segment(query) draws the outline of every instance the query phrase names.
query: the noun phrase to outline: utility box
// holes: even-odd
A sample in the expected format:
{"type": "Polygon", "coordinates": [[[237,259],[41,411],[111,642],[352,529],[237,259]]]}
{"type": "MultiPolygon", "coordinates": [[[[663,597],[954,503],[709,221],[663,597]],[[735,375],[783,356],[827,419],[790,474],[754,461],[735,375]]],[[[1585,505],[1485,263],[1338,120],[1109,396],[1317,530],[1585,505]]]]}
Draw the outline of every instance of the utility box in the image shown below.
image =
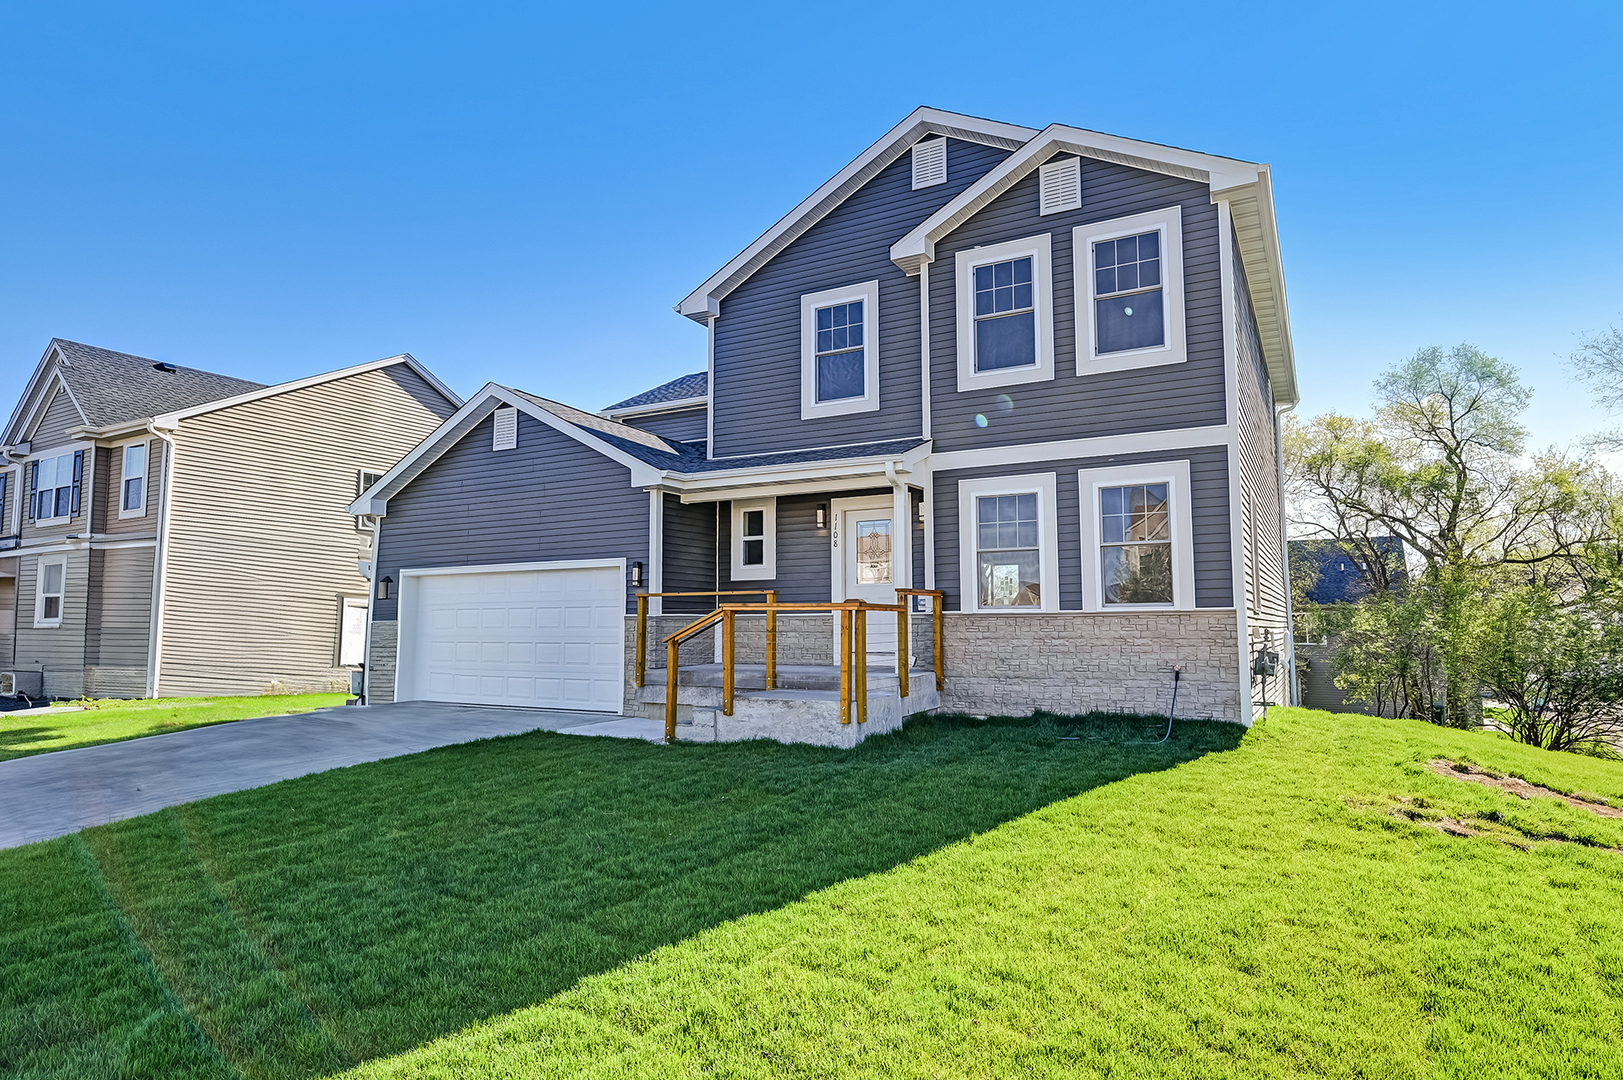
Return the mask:
{"type": "Polygon", "coordinates": [[[12,672],[0,672],[0,697],[38,699],[43,698],[43,671],[16,671],[12,672]]]}

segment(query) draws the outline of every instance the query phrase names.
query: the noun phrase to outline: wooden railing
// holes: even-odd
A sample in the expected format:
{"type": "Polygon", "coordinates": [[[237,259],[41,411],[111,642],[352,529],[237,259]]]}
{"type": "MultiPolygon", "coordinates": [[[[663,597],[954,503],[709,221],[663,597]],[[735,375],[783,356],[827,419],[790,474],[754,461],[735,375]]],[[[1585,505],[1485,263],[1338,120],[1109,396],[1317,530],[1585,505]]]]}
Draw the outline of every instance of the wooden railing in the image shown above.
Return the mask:
{"type": "MultiPolygon", "coordinates": [[[[635,684],[639,689],[645,685],[647,653],[646,632],[650,598],[689,597],[717,598],[724,596],[766,596],[768,604],[775,604],[778,590],[729,590],[727,591],[636,593],[637,615],[635,634],[636,657],[635,662],[635,684]]],[[[767,689],[775,689],[776,615],[774,611],[768,613],[767,624],[768,650],[767,689]]]]}
{"type": "MultiPolygon", "coordinates": [[[[736,620],[739,613],[764,612],[767,622],[765,689],[775,689],[776,659],[776,616],[779,611],[839,613],[840,626],[840,669],[839,714],[842,725],[852,723],[853,702],[858,725],[866,722],[868,705],[867,653],[867,625],[869,612],[894,612],[897,617],[897,671],[900,697],[910,697],[909,670],[909,596],[922,595],[933,597],[933,636],[935,677],[938,692],[944,688],[943,607],[944,594],[937,590],[897,589],[901,604],[885,605],[856,600],[824,603],[778,603],[775,591],[767,591],[768,601],[762,604],[723,603],[714,611],[664,639],[667,649],[666,684],[666,742],[675,742],[680,680],[680,645],[695,635],[720,623],[722,636],[722,713],[731,717],[736,693],[736,620]]],[[[644,686],[645,596],[639,594],[637,683],[644,686]]],[[[661,595],[732,595],[721,593],[661,595]]]]}

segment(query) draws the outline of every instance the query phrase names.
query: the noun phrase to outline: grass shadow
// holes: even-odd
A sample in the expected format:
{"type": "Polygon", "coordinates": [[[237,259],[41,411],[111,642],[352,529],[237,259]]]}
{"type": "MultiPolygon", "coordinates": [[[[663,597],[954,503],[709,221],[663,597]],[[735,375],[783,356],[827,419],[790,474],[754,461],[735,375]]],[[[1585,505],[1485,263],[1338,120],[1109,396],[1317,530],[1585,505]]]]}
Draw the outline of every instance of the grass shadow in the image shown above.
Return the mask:
{"type": "MultiPolygon", "coordinates": [[[[57,729],[43,726],[0,728],[0,761],[42,752],[50,748],[35,749],[33,745],[41,739],[61,735],[57,729]]],[[[0,721],[4,720],[4,714],[0,714],[0,721]]]]}
{"type": "MultiPolygon", "coordinates": [[[[771,910],[845,879],[878,873],[1080,792],[1237,746],[1244,730],[1222,723],[1181,722],[1161,746],[1166,719],[1038,716],[1021,718],[930,717],[849,751],[765,743],[666,746],[541,732],[456,746],[233,794],[82,833],[118,909],[197,1024],[244,1076],[306,1077],[403,1049],[550,997],[579,980],[741,916],[771,910]],[[262,1029],[250,1054],[236,1050],[230,1032],[262,1029]],[[287,1015],[280,1033],[266,1016],[287,1015]]],[[[187,1075],[219,1075],[203,1056],[187,1075]]],[[[86,956],[85,965],[107,967],[108,958],[86,956]]],[[[64,980],[64,1009],[77,991],[64,980]]],[[[94,914],[68,910],[64,921],[94,914]]]]}

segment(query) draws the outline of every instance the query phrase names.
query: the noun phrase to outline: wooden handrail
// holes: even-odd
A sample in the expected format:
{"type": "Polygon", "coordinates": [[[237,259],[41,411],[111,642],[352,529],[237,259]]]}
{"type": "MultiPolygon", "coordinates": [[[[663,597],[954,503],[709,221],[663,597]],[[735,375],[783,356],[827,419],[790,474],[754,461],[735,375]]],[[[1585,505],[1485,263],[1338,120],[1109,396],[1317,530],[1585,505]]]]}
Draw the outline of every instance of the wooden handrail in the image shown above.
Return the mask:
{"type": "MultiPolygon", "coordinates": [[[[641,688],[646,685],[647,648],[646,631],[649,599],[669,597],[709,597],[763,595],[769,604],[776,601],[777,589],[755,589],[751,590],[737,590],[656,592],[644,592],[636,594],[637,616],[635,635],[635,655],[634,670],[636,687],[641,688]]],[[[776,612],[768,612],[767,631],[769,647],[769,658],[767,668],[767,689],[775,687],[776,666],[775,662],[776,630],[776,612]]]]}
{"type": "MultiPolygon", "coordinates": [[[[867,652],[867,617],[870,612],[896,612],[898,638],[897,661],[900,696],[910,697],[908,635],[909,603],[878,604],[852,599],[819,603],[778,603],[776,590],[736,590],[720,592],[638,594],[638,687],[643,685],[644,628],[648,596],[709,596],[766,594],[767,603],[720,603],[715,610],[663,639],[667,647],[666,688],[666,742],[675,743],[679,685],[679,646],[690,637],[720,622],[722,627],[722,715],[732,716],[736,692],[736,615],[761,611],[767,615],[766,690],[775,688],[777,611],[827,611],[839,615],[840,647],[840,723],[851,724],[854,699],[857,724],[866,723],[868,708],[867,652]]],[[[934,658],[938,691],[944,688],[943,607],[945,593],[939,590],[896,589],[898,596],[926,595],[934,598],[934,658]]]]}

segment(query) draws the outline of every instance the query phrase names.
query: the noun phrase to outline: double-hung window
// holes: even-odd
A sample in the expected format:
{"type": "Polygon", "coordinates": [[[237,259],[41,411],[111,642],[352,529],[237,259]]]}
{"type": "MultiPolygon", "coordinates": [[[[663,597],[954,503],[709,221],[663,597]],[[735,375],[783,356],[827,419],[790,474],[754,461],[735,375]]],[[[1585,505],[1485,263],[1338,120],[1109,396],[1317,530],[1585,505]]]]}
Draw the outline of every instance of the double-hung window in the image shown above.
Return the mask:
{"type": "Polygon", "coordinates": [[[66,556],[40,557],[38,564],[34,626],[38,628],[58,627],[62,625],[65,596],[66,556]]]}
{"type": "Polygon", "coordinates": [[[119,517],[143,516],[145,507],[148,448],[146,443],[125,445],[122,451],[121,485],[119,517]]]}
{"type": "Polygon", "coordinates": [[[69,519],[78,513],[83,472],[84,453],[79,452],[36,460],[30,463],[30,494],[29,516],[36,524],[69,519]]]}
{"type": "Polygon", "coordinates": [[[876,410],[879,406],[878,367],[878,281],[802,296],[802,420],[876,410]]]}
{"type": "Polygon", "coordinates": [[[734,580],[768,580],[776,577],[775,524],[776,500],[772,499],[734,501],[732,505],[732,558],[731,575],[734,580]]]}
{"type": "Polygon", "coordinates": [[[957,362],[959,391],[1053,379],[1053,344],[1051,266],[1051,235],[1044,235],[957,252],[957,362]]]}
{"type": "Polygon", "coordinates": [[[1082,508],[1084,609],[1100,611],[1147,608],[1193,608],[1193,548],[1189,461],[1183,460],[1146,465],[1080,470],[1079,483],[1082,508]]]}
{"type": "Polygon", "coordinates": [[[1078,327],[1077,374],[1184,361],[1187,355],[1185,346],[1181,254],[1181,207],[1083,226],[1073,229],[1073,256],[1075,260],[1079,315],[1086,313],[1084,326],[1078,327]]]}
{"type": "Polygon", "coordinates": [[[1052,473],[960,481],[960,568],[963,610],[987,612],[1058,611],[1058,565],[1055,508],[1056,476],[1052,473]]]}

